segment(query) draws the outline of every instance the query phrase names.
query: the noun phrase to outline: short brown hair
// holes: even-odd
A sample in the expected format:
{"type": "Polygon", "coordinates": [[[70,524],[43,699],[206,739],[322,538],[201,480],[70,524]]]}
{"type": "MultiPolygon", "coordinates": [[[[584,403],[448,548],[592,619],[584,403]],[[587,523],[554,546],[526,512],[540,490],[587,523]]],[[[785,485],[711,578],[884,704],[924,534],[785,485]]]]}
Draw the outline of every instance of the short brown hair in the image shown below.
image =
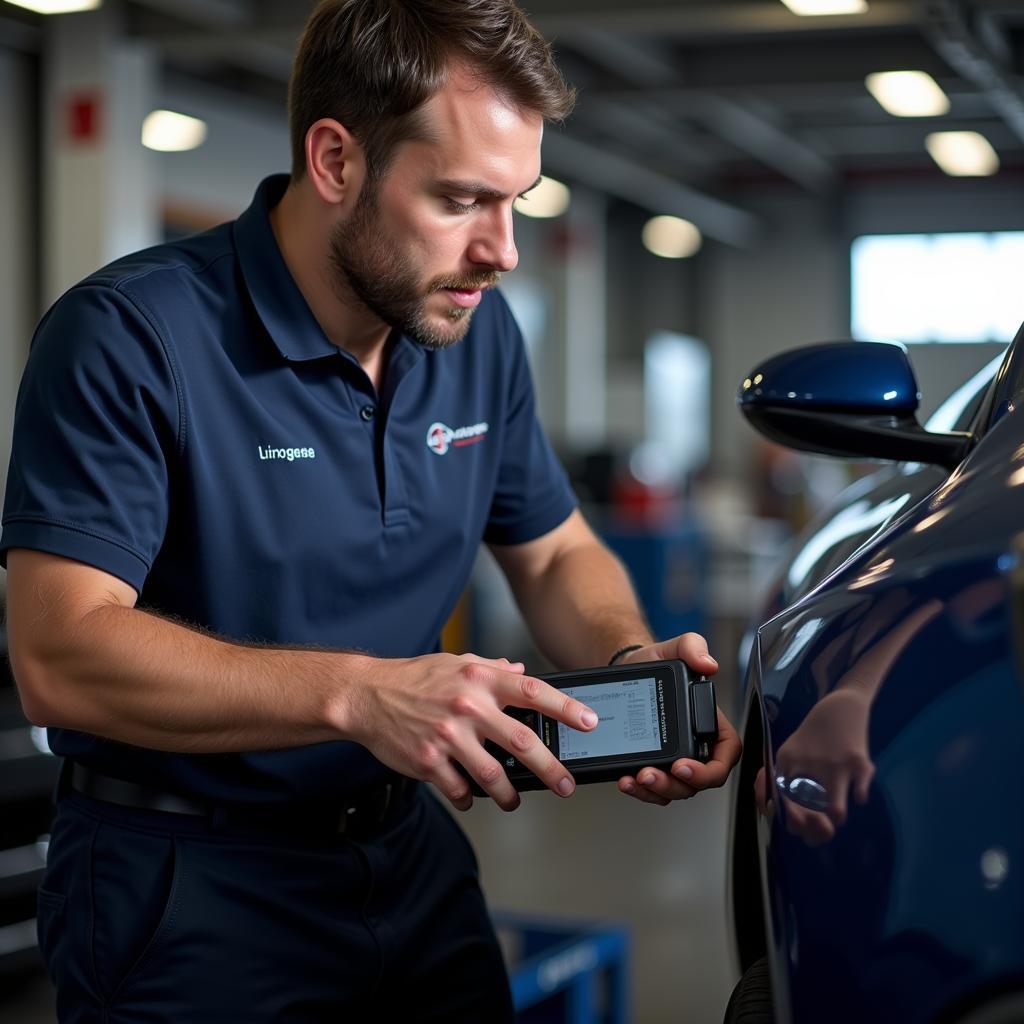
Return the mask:
{"type": "Polygon", "coordinates": [[[575,98],[554,63],[550,47],[512,0],[323,0],[312,13],[300,41],[290,80],[289,109],[293,179],[305,175],[305,135],[312,124],[327,116],[342,123],[364,147],[370,178],[383,177],[397,143],[420,135],[419,107],[442,87],[453,64],[463,63],[484,82],[519,108],[558,122],[568,115],[575,98]]]}

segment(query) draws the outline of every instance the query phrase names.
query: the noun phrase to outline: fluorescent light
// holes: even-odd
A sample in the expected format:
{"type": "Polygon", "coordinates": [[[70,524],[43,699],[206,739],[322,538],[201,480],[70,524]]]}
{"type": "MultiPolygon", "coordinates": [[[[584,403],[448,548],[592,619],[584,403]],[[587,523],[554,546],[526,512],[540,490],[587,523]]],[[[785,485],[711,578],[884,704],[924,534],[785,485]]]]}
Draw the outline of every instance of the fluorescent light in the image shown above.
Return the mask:
{"type": "Polygon", "coordinates": [[[665,258],[686,258],[695,254],[701,248],[702,238],[700,230],[689,221],[672,216],[656,216],[647,221],[642,232],[643,245],[652,253],[665,258]]]}
{"type": "Polygon", "coordinates": [[[522,197],[516,199],[513,205],[516,211],[527,216],[539,218],[551,218],[560,216],[567,210],[571,196],[570,190],[562,183],[554,179],[542,176],[538,184],[522,197]]]}
{"type": "Polygon", "coordinates": [[[887,112],[895,116],[908,117],[938,116],[947,113],[950,107],[949,99],[931,76],[923,71],[901,71],[879,72],[868,75],[865,81],[867,89],[887,112]]]}
{"type": "Polygon", "coordinates": [[[781,0],[794,14],[805,16],[817,16],[865,13],[869,9],[866,0],[781,0]]]}
{"type": "Polygon", "coordinates": [[[944,172],[953,176],[986,176],[995,174],[999,167],[999,158],[987,139],[979,133],[970,131],[933,132],[927,136],[925,144],[930,155],[944,172]]]}
{"type": "Polygon", "coordinates": [[[157,110],[150,113],[144,120],[142,131],[142,144],[150,149],[169,152],[190,150],[198,147],[205,140],[207,129],[206,123],[199,119],[167,110],[157,110]]]}
{"type": "Polygon", "coordinates": [[[6,0],[12,5],[44,15],[53,15],[79,12],[97,9],[101,6],[103,0],[6,0]]]}

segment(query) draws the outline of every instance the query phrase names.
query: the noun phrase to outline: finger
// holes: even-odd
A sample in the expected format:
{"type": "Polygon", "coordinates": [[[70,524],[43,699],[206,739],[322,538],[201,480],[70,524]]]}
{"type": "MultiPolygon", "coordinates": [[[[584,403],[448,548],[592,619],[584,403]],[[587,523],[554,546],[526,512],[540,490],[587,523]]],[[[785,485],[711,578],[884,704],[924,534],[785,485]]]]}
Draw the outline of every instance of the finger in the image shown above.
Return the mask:
{"type": "Polygon", "coordinates": [[[816,847],[830,841],[835,836],[835,829],[828,817],[820,812],[810,811],[802,808],[785,798],[783,802],[786,810],[786,826],[787,832],[801,839],[811,847],[816,847]]]}
{"type": "Polygon", "coordinates": [[[500,670],[521,673],[525,671],[525,667],[524,663],[519,661],[513,662],[506,658],[496,659],[490,659],[470,653],[462,654],[461,657],[472,662],[492,666],[500,670]]]}
{"type": "Polygon", "coordinates": [[[473,795],[469,784],[465,777],[449,763],[449,767],[437,770],[435,778],[430,781],[448,801],[459,811],[468,811],[473,805],[473,795]]]}
{"type": "Polygon", "coordinates": [[[685,782],[696,790],[703,790],[721,787],[726,781],[731,770],[732,765],[714,758],[705,764],[694,760],[683,759],[674,763],[671,770],[674,777],[685,782]]]}
{"type": "Polygon", "coordinates": [[[619,779],[618,787],[620,791],[642,802],[663,806],[667,806],[670,801],[654,793],[648,791],[642,786],[637,784],[636,780],[630,776],[625,776],[619,779]]]}
{"type": "MultiPolygon", "coordinates": [[[[676,658],[682,660],[691,668],[705,675],[714,675],[719,667],[717,660],[710,654],[706,639],[698,633],[689,632],[655,645],[656,658],[676,658]]],[[[635,656],[642,654],[639,650],[635,656]]]]}
{"type": "Polygon", "coordinates": [[[734,766],[738,763],[742,750],[742,744],[737,733],[723,712],[719,708],[717,716],[719,737],[712,751],[712,756],[706,764],[694,759],[681,759],[672,766],[672,774],[697,789],[717,788],[724,784],[734,766]]]}
{"type": "Polygon", "coordinates": [[[520,804],[520,797],[497,760],[481,748],[478,748],[475,757],[461,761],[469,773],[502,810],[509,811],[515,810],[520,804]]]}
{"type": "Polygon", "coordinates": [[[837,827],[845,823],[847,816],[847,808],[848,792],[850,785],[850,777],[848,772],[840,771],[829,782],[827,788],[829,796],[828,816],[837,827]]]}
{"type": "Polygon", "coordinates": [[[571,774],[543,743],[534,730],[511,716],[501,713],[488,732],[488,737],[509,753],[513,755],[551,790],[561,797],[571,796],[577,786],[571,774]]]}
{"type": "Polygon", "coordinates": [[[571,727],[581,731],[589,731],[597,725],[598,717],[595,712],[582,703],[540,679],[527,675],[522,675],[506,683],[501,689],[503,694],[508,696],[506,703],[522,707],[532,708],[571,727]]]}
{"type": "Polygon", "coordinates": [[[637,782],[644,791],[655,794],[669,801],[687,799],[695,795],[696,791],[693,787],[672,777],[672,776],[661,770],[653,768],[644,768],[636,776],[637,782]]]}
{"type": "Polygon", "coordinates": [[[854,798],[861,806],[867,802],[871,783],[875,773],[875,765],[869,761],[864,761],[854,770],[854,798]]]}

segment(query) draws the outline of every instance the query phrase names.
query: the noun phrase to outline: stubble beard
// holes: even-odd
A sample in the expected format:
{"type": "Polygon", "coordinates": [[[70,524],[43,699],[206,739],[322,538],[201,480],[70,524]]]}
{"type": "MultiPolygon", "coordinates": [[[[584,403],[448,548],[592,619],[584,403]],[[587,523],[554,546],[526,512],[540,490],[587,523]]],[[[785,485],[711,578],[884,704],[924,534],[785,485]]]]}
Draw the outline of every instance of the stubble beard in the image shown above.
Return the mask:
{"type": "Polygon", "coordinates": [[[334,229],[329,242],[329,256],[335,279],[335,287],[342,298],[353,296],[384,323],[406,335],[427,350],[445,349],[461,341],[469,330],[473,309],[450,305],[446,312],[448,330],[431,322],[426,304],[432,295],[445,289],[470,291],[493,286],[499,280],[496,272],[486,272],[460,278],[447,276],[434,279],[425,286],[421,285],[414,265],[381,230],[378,208],[378,190],[375,182],[367,181],[348,220],[334,229]]]}

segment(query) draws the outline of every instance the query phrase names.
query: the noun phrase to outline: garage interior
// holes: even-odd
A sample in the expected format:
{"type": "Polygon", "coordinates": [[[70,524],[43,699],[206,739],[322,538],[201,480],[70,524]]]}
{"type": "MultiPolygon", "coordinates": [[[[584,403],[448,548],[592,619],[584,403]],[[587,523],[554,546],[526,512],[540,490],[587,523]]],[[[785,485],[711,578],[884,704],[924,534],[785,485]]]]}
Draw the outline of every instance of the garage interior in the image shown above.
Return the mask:
{"type": "MultiPolygon", "coordinates": [[[[1007,0],[868,0],[852,13],[801,15],[779,0],[524,0],[532,21],[554,45],[559,65],[580,96],[570,119],[544,133],[543,173],[568,188],[562,212],[517,219],[520,264],[501,284],[526,336],[542,421],[569,471],[588,519],[626,562],[656,632],[702,631],[719,661],[718,701],[730,716],[761,596],[785,556],[786,544],[837,493],[871,466],[800,455],[766,443],[741,420],[734,397],[748,371],[767,356],[806,343],[851,338],[906,341],[921,393],[921,422],[955,387],[1005,349],[1024,317],[1024,3],[1007,0]],[[869,76],[894,71],[924,71],[948,102],[931,114],[893,115],[868,88],[869,76]],[[980,135],[991,153],[970,173],[941,169],[939,133],[980,135]],[[655,216],[685,221],[680,250],[650,237],[655,216]],[[913,274],[883,242],[902,238],[904,258],[935,270],[913,274]]],[[[48,16],[0,0],[0,417],[0,464],[8,464],[15,398],[33,327],[50,303],[77,279],[119,255],[236,217],[262,177],[288,168],[286,90],[293,49],[312,3],[293,0],[105,0],[96,10],[48,16]],[[155,151],[139,142],[143,119],[160,109],[202,120],[203,144],[183,151],[155,151]]],[[[600,784],[582,789],[567,803],[538,792],[507,816],[483,799],[459,820],[476,847],[489,902],[508,922],[508,957],[516,957],[514,922],[552,915],[569,923],[606,925],[627,935],[628,1019],[643,1024],[718,1024],[738,975],[727,892],[729,793],[716,791],[665,809],[638,804],[600,784]]],[[[447,649],[524,660],[533,672],[550,668],[532,646],[493,560],[484,553],[446,636],[447,649]]],[[[15,810],[44,740],[19,717],[13,688],[0,685],[0,795],[15,810]]],[[[19,1024],[55,1020],[49,984],[28,948],[0,978],[0,1019],[19,1024]]],[[[10,876],[33,869],[43,832],[0,855],[0,900],[10,876]]],[[[21,919],[0,924],[0,956],[31,940],[21,919]]]]}

